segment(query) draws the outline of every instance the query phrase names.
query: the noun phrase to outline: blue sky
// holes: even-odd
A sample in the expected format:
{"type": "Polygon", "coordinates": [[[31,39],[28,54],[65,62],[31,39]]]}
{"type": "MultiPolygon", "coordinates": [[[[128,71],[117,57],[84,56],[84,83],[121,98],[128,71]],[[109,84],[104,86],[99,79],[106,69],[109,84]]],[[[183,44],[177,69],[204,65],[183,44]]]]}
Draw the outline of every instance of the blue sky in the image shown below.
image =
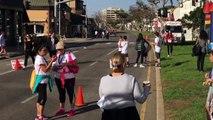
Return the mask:
{"type": "MultiPolygon", "coordinates": [[[[89,12],[87,12],[89,16],[93,15],[100,10],[104,9],[108,7],[117,7],[121,8],[125,10],[129,10],[129,6],[136,4],[136,1],[138,0],[84,0],[87,4],[87,11],[89,12]]],[[[175,3],[174,4],[178,3],[176,2],[178,1],[174,0],[175,3]]],[[[148,0],[142,0],[143,2],[148,0]]],[[[146,1],[145,3],[147,3],[146,1]]]]}
{"type": "Polygon", "coordinates": [[[96,11],[97,12],[100,10],[104,9],[108,7],[117,7],[121,8],[125,10],[128,10],[130,5],[132,5],[136,3],[136,0],[84,0],[87,2],[87,6],[88,14],[90,17],[93,13],[94,15],[96,11]]]}

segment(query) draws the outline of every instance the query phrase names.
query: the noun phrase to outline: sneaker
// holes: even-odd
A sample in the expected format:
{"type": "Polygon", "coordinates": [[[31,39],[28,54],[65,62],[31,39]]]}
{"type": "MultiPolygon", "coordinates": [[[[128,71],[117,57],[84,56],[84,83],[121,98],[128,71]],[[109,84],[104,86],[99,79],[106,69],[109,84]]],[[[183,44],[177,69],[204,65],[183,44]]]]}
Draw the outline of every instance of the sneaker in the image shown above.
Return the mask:
{"type": "Polygon", "coordinates": [[[170,55],[166,56],[169,57],[170,57],[170,55]]]}
{"type": "Polygon", "coordinates": [[[72,109],[67,113],[67,116],[73,116],[76,112],[76,110],[72,109]]]}
{"type": "Polygon", "coordinates": [[[56,116],[61,115],[63,115],[65,113],[65,109],[64,108],[60,108],[55,114],[56,116]]]}
{"type": "Polygon", "coordinates": [[[133,65],[135,66],[133,67],[137,67],[137,63],[133,65]]]}
{"type": "Polygon", "coordinates": [[[145,68],[146,67],[142,64],[141,63],[139,67],[141,68],[145,68]]]}
{"type": "Polygon", "coordinates": [[[37,120],[48,120],[48,118],[43,116],[38,116],[34,119],[37,120]]]}

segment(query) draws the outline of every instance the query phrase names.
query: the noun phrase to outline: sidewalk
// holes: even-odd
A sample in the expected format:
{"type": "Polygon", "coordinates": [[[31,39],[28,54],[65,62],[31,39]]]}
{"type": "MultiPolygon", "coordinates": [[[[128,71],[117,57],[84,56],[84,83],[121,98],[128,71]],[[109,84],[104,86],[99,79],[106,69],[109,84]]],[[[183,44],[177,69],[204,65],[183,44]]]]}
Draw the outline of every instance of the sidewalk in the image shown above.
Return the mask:
{"type": "Polygon", "coordinates": [[[18,45],[20,46],[10,46],[6,47],[7,55],[0,55],[0,60],[14,57],[19,56],[24,54],[23,45],[18,45]]]}
{"type": "MultiPolygon", "coordinates": [[[[6,59],[18,56],[24,55],[24,53],[23,44],[22,44],[18,46],[10,46],[6,47],[7,53],[7,55],[0,55],[0,60],[5,59],[6,59]]],[[[68,42],[68,41],[71,42],[83,42],[87,40],[91,40],[94,38],[86,38],[88,39],[84,38],[67,38],[63,41],[68,42]]]]}

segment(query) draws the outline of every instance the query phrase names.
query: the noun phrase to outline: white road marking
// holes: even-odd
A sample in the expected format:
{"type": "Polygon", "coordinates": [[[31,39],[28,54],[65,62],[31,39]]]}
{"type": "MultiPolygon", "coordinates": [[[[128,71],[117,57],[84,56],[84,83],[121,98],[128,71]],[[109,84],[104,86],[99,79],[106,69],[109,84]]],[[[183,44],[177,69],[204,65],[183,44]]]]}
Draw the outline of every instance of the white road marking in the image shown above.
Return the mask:
{"type": "Polygon", "coordinates": [[[88,66],[92,66],[96,64],[98,62],[93,62],[93,63],[88,66]]]}
{"type": "Polygon", "coordinates": [[[108,45],[113,44],[110,42],[104,44],[108,45]]]}
{"type": "Polygon", "coordinates": [[[11,71],[5,71],[7,72],[0,73],[0,77],[2,75],[4,75],[15,71],[13,70],[9,70],[11,71]]]}
{"type": "MultiPolygon", "coordinates": [[[[1,73],[0,72],[0,76],[3,75],[14,72],[16,70],[12,70],[8,71],[5,72],[1,73]]],[[[30,66],[29,64],[27,68],[30,67],[34,66],[32,65],[34,64],[30,64],[30,66]]]]}
{"type": "Polygon", "coordinates": [[[113,50],[106,55],[109,55],[116,51],[117,49],[117,48],[113,50]]]}
{"type": "Polygon", "coordinates": [[[37,94],[35,95],[34,95],[28,98],[21,102],[22,104],[26,103],[31,100],[38,96],[38,94],[37,94]]]}

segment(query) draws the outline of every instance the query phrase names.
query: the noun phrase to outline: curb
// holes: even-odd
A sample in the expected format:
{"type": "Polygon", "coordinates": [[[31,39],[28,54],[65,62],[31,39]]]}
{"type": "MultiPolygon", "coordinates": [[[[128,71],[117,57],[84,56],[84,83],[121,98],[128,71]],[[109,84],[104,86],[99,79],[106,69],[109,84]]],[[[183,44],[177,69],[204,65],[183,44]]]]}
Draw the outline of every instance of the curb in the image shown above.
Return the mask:
{"type": "MultiPolygon", "coordinates": [[[[162,89],[161,79],[161,75],[160,72],[161,74],[160,68],[155,67],[156,73],[156,107],[157,111],[156,109],[157,114],[156,116],[157,120],[165,120],[164,104],[162,89]]],[[[154,48],[153,44],[152,46],[151,44],[152,48],[154,57],[156,59],[154,48]]]]}
{"type": "Polygon", "coordinates": [[[156,68],[156,91],[157,105],[157,120],[165,120],[164,104],[163,96],[162,91],[161,77],[160,73],[160,69],[158,68],[156,68]]]}

